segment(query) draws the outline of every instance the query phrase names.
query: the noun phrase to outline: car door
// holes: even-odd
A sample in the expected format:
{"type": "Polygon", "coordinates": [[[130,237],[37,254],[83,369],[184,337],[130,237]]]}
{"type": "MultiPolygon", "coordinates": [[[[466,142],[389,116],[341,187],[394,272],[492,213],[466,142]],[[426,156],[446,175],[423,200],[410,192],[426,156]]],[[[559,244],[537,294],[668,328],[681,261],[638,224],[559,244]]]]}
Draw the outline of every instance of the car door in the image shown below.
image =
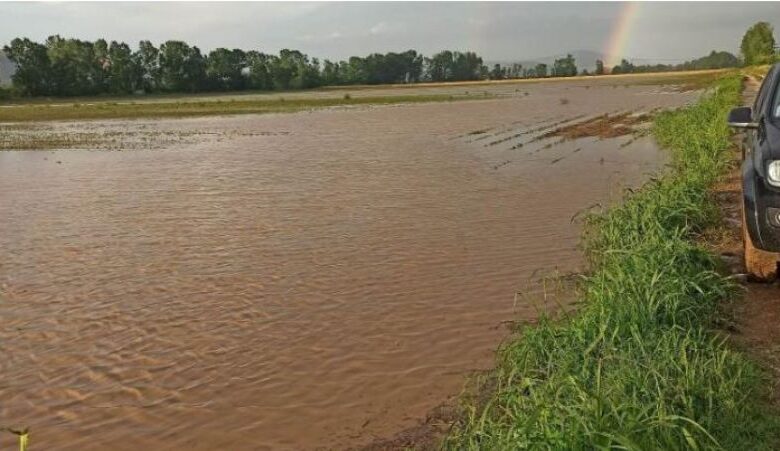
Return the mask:
{"type": "Polygon", "coordinates": [[[763,174],[763,157],[760,151],[761,146],[766,136],[765,124],[763,124],[765,107],[773,87],[777,78],[777,66],[774,66],[764,79],[752,108],[752,120],[759,124],[758,128],[753,130],[747,130],[745,138],[745,146],[744,150],[747,154],[742,158],[752,158],[754,166],[759,173],[763,174]]]}

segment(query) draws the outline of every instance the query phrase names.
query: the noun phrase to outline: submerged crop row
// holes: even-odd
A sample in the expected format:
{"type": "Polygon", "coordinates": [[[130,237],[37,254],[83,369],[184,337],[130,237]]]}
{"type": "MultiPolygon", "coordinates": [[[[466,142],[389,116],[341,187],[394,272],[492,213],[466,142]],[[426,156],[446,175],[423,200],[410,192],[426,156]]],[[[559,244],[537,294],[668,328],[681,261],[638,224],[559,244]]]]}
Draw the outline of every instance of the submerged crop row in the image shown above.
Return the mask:
{"type": "Polygon", "coordinates": [[[465,414],[443,443],[447,449],[768,449],[777,444],[776,420],[759,401],[764,393],[763,373],[743,355],[731,349],[712,327],[720,302],[735,294],[734,284],[716,271],[716,261],[696,241],[696,236],[718,219],[718,211],[707,195],[711,184],[724,172],[730,140],[724,117],[739,100],[742,80],[736,75],[720,79],[697,104],[677,111],[663,113],[654,120],[653,133],[661,145],[671,152],[674,164],[667,174],[628,196],[620,206],[587,218],[584,244],[593,271],[584,277],[580,288],[581,307],[576,315],[559,320],[542,319],[539,324],[525,327],[500,350],[498,366],[491,378],[488,395],[464,400],[465,414]]]}

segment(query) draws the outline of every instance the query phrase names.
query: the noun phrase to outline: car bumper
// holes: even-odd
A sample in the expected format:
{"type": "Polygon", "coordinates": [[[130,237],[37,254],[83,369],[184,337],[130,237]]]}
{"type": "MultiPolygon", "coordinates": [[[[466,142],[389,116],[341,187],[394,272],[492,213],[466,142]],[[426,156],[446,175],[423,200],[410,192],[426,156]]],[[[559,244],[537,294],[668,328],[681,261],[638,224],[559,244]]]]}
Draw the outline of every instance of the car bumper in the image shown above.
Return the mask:
{"type": "Polygon", "coordinates": [[[771,252],[780,252],[780,189],[769,187],[764,180],[758,177],[749,164],[745,168],[743,174],[743,195],[746,226],[754,246],[760,249],[771,252]]]}

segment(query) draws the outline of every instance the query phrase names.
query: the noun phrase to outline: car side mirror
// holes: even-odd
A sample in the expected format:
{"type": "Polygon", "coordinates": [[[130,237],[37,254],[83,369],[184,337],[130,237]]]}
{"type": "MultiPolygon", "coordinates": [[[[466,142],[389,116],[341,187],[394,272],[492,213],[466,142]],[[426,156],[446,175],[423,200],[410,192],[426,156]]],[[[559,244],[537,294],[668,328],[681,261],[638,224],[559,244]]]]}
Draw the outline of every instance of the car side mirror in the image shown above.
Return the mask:
{"type": "Polygon", "coordinates": [[[743,129],[758,129],[758,123],[752,121],[752,111],[750,107],[739,107],[731,110],[728,116],[728,125],[731,127],[743,129]]]}

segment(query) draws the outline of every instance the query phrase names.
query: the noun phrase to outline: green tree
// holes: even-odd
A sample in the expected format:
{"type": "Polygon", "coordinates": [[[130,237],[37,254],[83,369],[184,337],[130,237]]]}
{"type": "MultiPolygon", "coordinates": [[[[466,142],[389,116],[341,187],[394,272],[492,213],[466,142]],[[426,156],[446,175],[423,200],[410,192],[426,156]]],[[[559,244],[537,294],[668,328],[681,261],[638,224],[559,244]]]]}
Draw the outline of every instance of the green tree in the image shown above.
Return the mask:
{"type": "Polygon", "coordinates": [[[611,72],[613,74],[620,74],[635,73],[635,67],[632,63],[625,59],[621,59],[621,64],[614,67],[611,72]]]}
{"type": "Polygon", "coordinates": [[[598,75],[602,75],[605,73],[604,70],[604,64],[602,60],[598,59],[597,61],[596,59],[596,67],[595,74],[598,75]]]}
{"type": "Polygon", "coordinates": [[[246,61],[249,81],[249,85],[252,89],[267,90],[273,89],[273,81],[269,69],[269,56],[263,53],[255,51],[250,51],[246,53],[246,61]]]}
{"type": "Polygon", "coordinates": [[[160,51],[149,41],[140,41],[139,45],[139,49],[134,58],[142,74],[142,80],[141,87],[147,92],[154,92],[161,88],[160,51]]]}
{"type": "Polygon", "coordinates": [[[205,84],[206,75],[204,58],[197,47],[191,47],[183,41],[167,41],[160,46],[159,61],[161,86],[163,90],[174,92],[195,92],[202,88],[205,84]]]}
{"type": "Polygon", "coordinates": [[[218,90],[241,90],[246,88],[247,84],[247,78],[244,74],[244,70],[247,66],[247,57],[245,52],[239,49],[229,50],[225,48],[218,48],[209,53],[207,59],[206,74],[208,78],[210,88],[218,90]]]}
{"type": "Polygon", "coordinates": [[[535,66],[533,73],[535,74],[533,76],[537,78],[544,78],[548,76],[548,72],[547,65],[543,63],[540,63],[535,66]]]}
{"type": "Polygon", "coordinates": [[[299,67],[298,60],[303,56],[297,51],[285,49],[280,51],[279,57],[272,58],[269,62],[269,68],[275,89],[283,90],[290,89],[293,81],[297,77],[299,67]]]}
{"type": "Polygon", "coordinates": [[[510,75],[512,78],[519,78],[523,76],[523,66],[520,64],[516,63],[512,65],[512,67],[510,75]]]}
{"type": "Polygon", "coordinates": [[[418,81],[422,75],[423,57],[413,50],[409,50],[401,53],[390,52],[385,54],[374,53],[364,58],[354,57],[350,59],[347,71],[348,75],[345,79],[351,79],[357,82],[370,84],[387,83],[402,83],[418,81]]]}
{"type": "Polygon", "coordinates": [[[559,77],[568,77],[577,75],[577,69],[574,58],[571,54],[567,54],[566,58],[556,59],[554,62],[552,70],[552,75],[559,77]]]}
{"type": "Polygon", "coordinates": [[[313,58],[309,61],[308,56],[303,55],[303,58],[299,62],[298,76],[294,81],[293,87],[296,89],[307,89],[321,86],[320,65],[318,58],[313,58]]]}
{"type": "Polygon", "coordinates": [[[758,22],[749,28],[743,37],[740,48],[745,65],[767,64],[774,60],[774,52],[775,40],[773,36],[773,28],[768,22],[758,22]]]}
{"type": "Polygon", "coordinates": [[[108,47],[108,70],[107,90],[116,94],[127,94],[132,93],[142,85],[142,71],[129,46],[125,43],[119,43],[113,40],[108,47]]]}
{"type": "Polygon", "coordinates": [[[433,55],[431,58],[425,58],[426,76],[430,81],[450,81],[477,80],[488,74],[482,74],[483,59],[473,52],[454,52],[446,50],[433,55]]]}
{"type": "Polygon", "coordinates": [[[503,79],[504,72],[500,64],[496,63],[493,68],[490,72],[488,77],[492,80],[498,80],[503,79]]]}
{"type": "Polygon", "coordinates": [[[325,59],[323,63],[321,76],[323,85],[338,85],[342,83],[339,67],[340,67],[338,63],[335,63],[327,59],[325,59]]]}
{"type": "Polygon", "coordinates": [[[709,55],[686,62],[676,68],[683,70],[691,70],[714,69],[732,67],[736,67],[740,64],[738,58],[734,55],[725,51],[717,51],[713,50],[709,55]]]}
{"type": "MultiPolygon", "coordinates": [[[[452,80],[460,81],[475,80],[481,78],[481,68],[483,64],[483,59],[473,52],[454,52],[450,71],[452,80]]],[[[503,74],[501,74],[501,78],[503,78],[503,74]]]]}
{"type": "Polygon", "coordinates": [[[53,94],[66,96],[89,95],[100,93],[105,89],[104,80],[104,72],[106,68],[106,56],[107,52],[104,40],[96,46],[91,42],[74,39],[65,39],[57,35],[49,37],[46,42],[47,53],[50,63],[50,77],[53,94]],[[96,54],[96,50],[100,51],[100,55],[96,54]]]}
{"type": "Polygon", "coordinates": [[[414,50],[407,50],[401,54],[403,63],[405,67],[405,72],[406,74],[404,82],[411,83],[417,82],[421,79],[423,72],[423,64],[424,58],[414,50]]]}
{"type": "Polygon", "coordinates": [[[47,51],[45,46],[25,38],[24,39],[16,38],[8,45],[4,46],[3,50],[6,55],[12,62],[16,64],[16,71],[12,77],[12,81],[15,88],[23,95],[35,96],[52,94],[49,77],[50,73],[50,63],[47,51]]]}
{"type": "Polygon", "coordinates": [[[109,71],[110,65],[108,43],[103,39],[99,39],[92,44],[92,56],[93,60],[89,66],[91,70],[90,79],[91,79],[96,93],[107,92],[109,85],[109,71]]]}
{"type": "Polygon", "coordinates": [[[269,60],[269,70],[273,80],[274,88],[283,90],[290,89],[302,89],[315,87],[320,85],[320,74],[319,62],[317,59],[309,60],[308,56],[297,50],[284,49],[280,51],[279,56],[269,60]]]}
{"type": "Polygon", "coordinates": [[[432,81],[437,82],[451,80],[452,78],[453,54],[451,51],[446,50],[433,55],[431,58],[426,58],[427,72],[428,78],[432,81]]]}
{"type": "Polygon", "coordinates": [[[354,56],[347,61],[343,61],[339,63],[339,72],[344,84],[363,84],[367,83],[368,75],[367,77],[365,58],[354,56]]]}

